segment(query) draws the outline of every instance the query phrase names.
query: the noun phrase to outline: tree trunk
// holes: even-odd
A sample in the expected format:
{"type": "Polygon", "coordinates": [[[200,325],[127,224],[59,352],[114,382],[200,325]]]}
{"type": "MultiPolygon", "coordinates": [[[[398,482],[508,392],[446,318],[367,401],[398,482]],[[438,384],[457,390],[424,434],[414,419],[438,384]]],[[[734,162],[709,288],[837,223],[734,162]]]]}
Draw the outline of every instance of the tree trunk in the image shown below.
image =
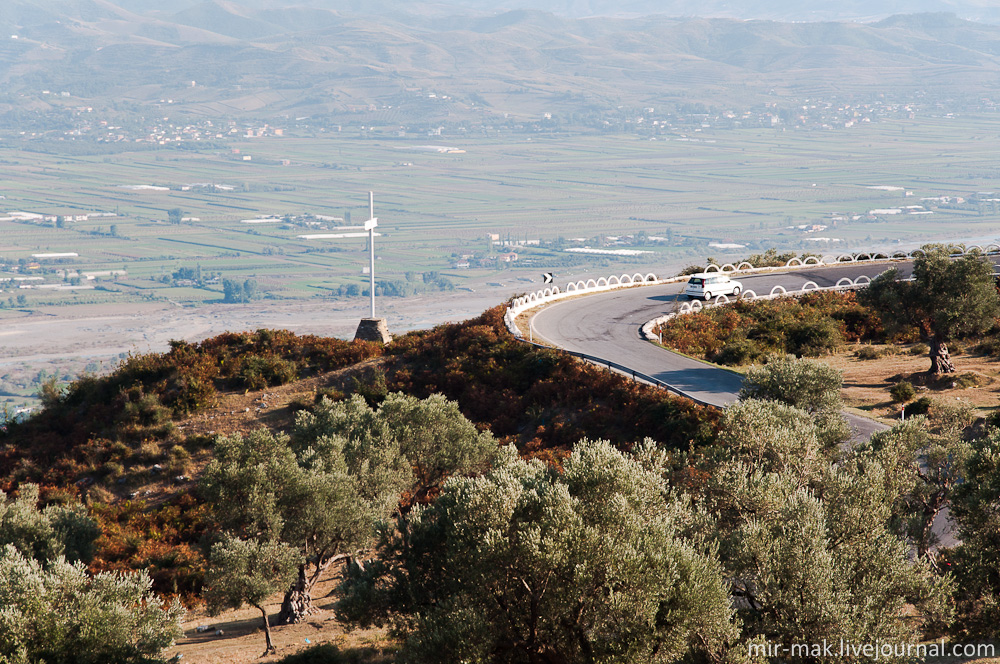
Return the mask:
{"type": "Polygon", "coordinates": [[[275,653],[276,651],[272,641],[270,627],[266,611],[262,605],[255,605],[261,612],[265,633],[266,645],[266,649],[262,656],[266,656],[275,653]]]}
{"type": "Polygon", "coordinates": [[[297,579],[286,592],[277,620],[278,624],[294,624],[304,621],[307,616],[316,612],[311,596],[312,584],[305,573],[305,565],[300,565],[297,579]]]}
{"type": "Polygon", "coordinates": [[[930,345],[930,355],[931,363],[930,374],[952,373],[956,370],[954,364],[951,362],[949,352],[945,343],[936,337],[932,337],[930,345]]]}

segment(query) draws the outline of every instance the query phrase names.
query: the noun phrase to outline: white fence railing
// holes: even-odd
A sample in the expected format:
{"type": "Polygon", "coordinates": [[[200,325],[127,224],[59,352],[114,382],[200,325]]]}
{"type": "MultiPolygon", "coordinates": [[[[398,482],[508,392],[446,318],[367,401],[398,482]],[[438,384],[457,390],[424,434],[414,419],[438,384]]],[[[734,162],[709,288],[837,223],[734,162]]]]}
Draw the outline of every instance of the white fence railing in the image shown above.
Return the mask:
{"type": "MultiPolygon", "coordinates": [[[[517,317],[526,310],[573,296],[602,292],[622,288],[675,283],[688,279],[684,275],[667,278],[659,278],[653,273],[637,273],[631,274],[614,275],[571,282],[561,289],[557,286],[548,287],[513,299],[508,306],[504,319],[508,330],[518,338],[524,337],[516,325],[517,317]]],[[[825,255],[821,257],[808,256],[804,259],[792,258],[783,266],[756,268],[746,261],[736,264],[728,263],[721,265],[711,264],[705,265],[704,272],[742,273],[746,274],[786,270],[794,267],[813,266],[817,267],[858,263],[881,262],[900,260],[910,260],[924,252],[920,248],[909,252],[864,252],[857,254],[825,255]]],[[[975,250],[989,254],[1000,254],[1000,245],[991,244],[984,249],[977,245],[952,255],[960,256],[975,250]]],[[[759,297],[752,291],[747,291],[753,297],[759,297]]],[[[781,286],[774,287],[784,292],[781,286]]],[[[730,301],[727,297],[722,303],[730,301]]]]}
{"type": "MultiPolygon", "coordinates": [[[[808,256],[803,259],[796,257],[791,258],[782,266],[762,268],[754,268],[750,263],[743,261],[738,263],[714,264],[706,265],[704,272],[755,272],[786,269],[794,267],[817,266],[826,266],[898,260],[912,260],[925,254],[924,250],[918,248],[908,252],[900,250],[892,252],[867,252],[836,254],[830,254],[819,256],[808,256]]],[[[1000,254],[1000,244],[989,244],[984,247],[980,245],[956,246],[959,250],[951,254],[952,257],[959,257],[975,252],[986,255],[995,255],[1000,254]]]]}
{"type": "MultiPolygon", "coordinates": [[[[626,288],[673,283],[687,280],[689,276],[683,275],[662,279],[651,273],[637,273],[571,282],[563,290],[556,286],[549,287],[512,299],[505,313],[504,322],[511,334],[523,341],[527,341],[517,326],[517,317],[525,311],[545,304],[575,296],[626,288]]],[[[703,271],[751,273],[778,271],[801,266],[828,266],[841,264],[882,262],[900,260],[911,260],[924,251],[917,249],[908,253],[900,251],[890,253],[878,252],[821,256],[808,256],[804,259],[794,258],[788,261],[785,266],[756,268],[746,261],[737,264],[707,265],[703,271]]],[[[812,281],[806,282],[798,291],[787,291],[783,286],[774,286],[767,295],[760,295],[749,289],[734,299],[753,300],[802,295],[814,291],[839,291],[856,289],[870,283],[870,278],[863,275],[853,280],[844,276],[832,287],[821,287],[812,281]]],[[[667,314],[647,322],[640,329],[641,336],[648,340],[655,340],[654,328],[673,317],[732,302],[733,298],[721,294],[711,303],[703,304],[699,301],[685,302],[677,312],[667,314]]],[[[656,379],[604,359],[579,353],[571,353],[587,361],[603,365],[613,370],[689,398],[703,405],[707,404],[682,390],[656,379]]],[[[984,249],[976,245],[955,253],[953,257],[965,255],[975,250],[987,254],[1000,254],[1000,245],[991,244],[984,249]]]]}
{"type": "Polygon", "coordinates": [[[612,275],[608,277],[592,278],[569,283],[562,290],[557,286],[548,287],[513,299],[505,312],[504,321],[509,331],[518,338],[524,337],[516,325],[516,318],[526,310],[563,299],[576,296],[644,285],[657,285],[682,281],[688,277],[675,277],[667,279],[660,279],[653,273],[637,273],[632,274],[612,275]]]}

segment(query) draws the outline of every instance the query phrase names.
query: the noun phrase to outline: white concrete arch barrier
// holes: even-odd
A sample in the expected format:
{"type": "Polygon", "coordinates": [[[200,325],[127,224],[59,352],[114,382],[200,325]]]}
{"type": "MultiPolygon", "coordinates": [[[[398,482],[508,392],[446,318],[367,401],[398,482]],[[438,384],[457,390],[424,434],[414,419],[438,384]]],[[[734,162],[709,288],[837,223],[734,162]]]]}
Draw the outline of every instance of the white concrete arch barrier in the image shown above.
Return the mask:
{"type": "Polygon", "coordinates": [[[911,257],[907,252],[901,250],[897,250],[891,253],[890,259],[906,259],[911,257]]]}
{"type": "Polygon", "coordinates": [[[983,248],[979,245],[971,245],[965,249],[965,253],[967,254],[972,252],[975,250],[979,252],[980,253],[984,253],[984,252],[983,248]]]}
{"type": "Polygon", "coordinates": [[[721,271],[725,273],[726,272],[735,272],[737,268],[736,267],[736,266],[731,263],[727,263],[722,266],[721,271]]]}
{"type": "Polygon", "coordinates": [[[786,267],[790,267],[801,266],[803,265],[803,261],[797,257],[793,257],[786,262],[786,267]]]}
{"type": "Polygon", "coordinates": [[[751,290],[746,290],[740,294],[739,298],[743,300],[752,300],[758,297],[755,291],[751,290]]]}
{"type": "Polygon", "coordinates": [[[919,253],[920,256],[926,256],[925,252],[921,249],[916,249],[911,251],[908,255],[909,258],[917,258],[919,253]]]}
{"type": "Polygon", "coordinates": [[[678,313],[683,314],[691,313],[692,309],[692,305],[688,302],[681,303],[678,313]]]}
{"type": "Polygon", "coordinates": [[[736,271],[741,271],[745,269],[753,269],[753,265],[746,261],[741,261],[736,267],[736,271]]]}
{"type": "Polygon", "coordinates": [[[856,260],[853,255],[849,254],[841,254],[837,259],[837,263],[846,262],[855,262],[856,260]]]}
{"type": "Polygon", "coordinates": [[[872,255],[868,253],[859,253],[854,256],[854,262],[863,261],[872,261],[872,255]]]}
{"type": "Polygon", "coordinates": [[[807,281],[800,289],[801,292],[804,292],[812,290],[819,290],[820,288],[816,282],[812,281],[807,281]]]}
{"type": "Polygon", "coordinates": [[[811,255],[806,257],[803,261],[802,265],[822,265],[823,263],[822,259],[818,257],[811,255]]]}
{"type": "MultiPolygon", "coordinates": [[[[637,273],[633,275],[612,275],[596,279],[592,278],[569,283],[562,289],[556,286],[552,286],[514,298],[510,301],[504,316],[505,323],[512,334],[517,337],[521,337],[521,333],[516,324],[517,317],[520,313],[547,303],[565,298],[573,295],[606,291],[631,286],[662,283],[654,273],[645,274],[637,273]]],[[[674,277],[668,282],[680,282],[687,279],[681,277],[674,277]]]]}
{"type": "Polygon", "coordinates": [[[724,294],[720,294],[714,298],[714,304],[716,305],[727,304],[731,302],[730,298],[724,294]]]}
{"type": "Polygon", "coordinates": [[[699,300],[695,300],[689,304],[691,313],[700,311],[704,308],[703,303],[699,300]]]}
{"type": "Polygon", "coordinates": [[[775,285],[770,292],[770,295],[773,296],[780,294],[787,294],[787,290],[783,287],[779,285],[775,285]]]}
{"type": "Polygon", "coordinates": [[[861,275],[854,280],[854,284],[857,286],[866,285],[871,283],[871,278],[866,275],[861,275]]]}
{"type": "Polygon", "coordinates": [[[831,254],[829,254],[822,256],[821,261],[824,265],[827,264],[839,262],[836,256],[831,254]]]}
{"type": "Polygon", "coordinates": [[[987,254],[1000,253],[1000,245],[996,244],[988,244],[985,250],[987,254]]]}
{"type": "Polygon", "coordinates": [[[837,281],[834,287],[837,288],[847,287],[851,287],[855,285],[855,282],[851,279],[847,277],[843,277],[837,281]]]}
{"type": "Polygon", "coordinates": [[[715,271],[716,272],[720,271],[720,269],[718,265],[714,264],[710,264],[706,265],[703,271],[707,273],[715,271]]]}

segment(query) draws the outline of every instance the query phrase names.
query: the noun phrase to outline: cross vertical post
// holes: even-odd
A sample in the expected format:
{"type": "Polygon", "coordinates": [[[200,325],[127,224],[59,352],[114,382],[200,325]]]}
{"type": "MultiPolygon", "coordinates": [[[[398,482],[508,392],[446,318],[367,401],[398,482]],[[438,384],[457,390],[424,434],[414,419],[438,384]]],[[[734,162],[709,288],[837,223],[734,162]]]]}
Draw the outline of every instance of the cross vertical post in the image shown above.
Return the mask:
{"type": "Polygon", "coordinates": [[[378,221],[374,214],[374,193],[369,191],[369,219],[364,222],[364,230],[368,231],[369,257],[370,307],[370,316],[362,319],[355,335],[355,340],[375,341],[385,343],[390,342],[392,338],[388,331],[386,319],[375,317],[375,288],[376,284],[374,272],[375,264],[375,254],[374,245],[375,229],[378,225],[378,221]]]}
{"type": "Polygon", "coordinates": [[[375,263],[374,240],[374,229],[377,225],[377,221],[374,215],[374,209],[373,192],[369,191],[369,207],[370,213],[368,222],[364,225],[368,226],[369,234],[370,262],[369,268],[370,282],[370,317],[375,319],[375,286],[374,267],[375,263]]]}

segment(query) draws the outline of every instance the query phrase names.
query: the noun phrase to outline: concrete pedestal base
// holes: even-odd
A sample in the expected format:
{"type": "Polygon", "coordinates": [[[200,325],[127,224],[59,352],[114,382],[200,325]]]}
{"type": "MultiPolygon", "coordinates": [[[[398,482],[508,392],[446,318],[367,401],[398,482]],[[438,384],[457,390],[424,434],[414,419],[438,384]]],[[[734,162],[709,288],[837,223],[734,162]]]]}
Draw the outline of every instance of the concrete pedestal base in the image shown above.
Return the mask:
{"type": "Polygon", "coordinates": [[[375,341],[385,343],[391,342],[392,338],[388,330],[387,322],[385,318],[363,318],[360,322],[355,335],[355,340],[375,341]]]}

